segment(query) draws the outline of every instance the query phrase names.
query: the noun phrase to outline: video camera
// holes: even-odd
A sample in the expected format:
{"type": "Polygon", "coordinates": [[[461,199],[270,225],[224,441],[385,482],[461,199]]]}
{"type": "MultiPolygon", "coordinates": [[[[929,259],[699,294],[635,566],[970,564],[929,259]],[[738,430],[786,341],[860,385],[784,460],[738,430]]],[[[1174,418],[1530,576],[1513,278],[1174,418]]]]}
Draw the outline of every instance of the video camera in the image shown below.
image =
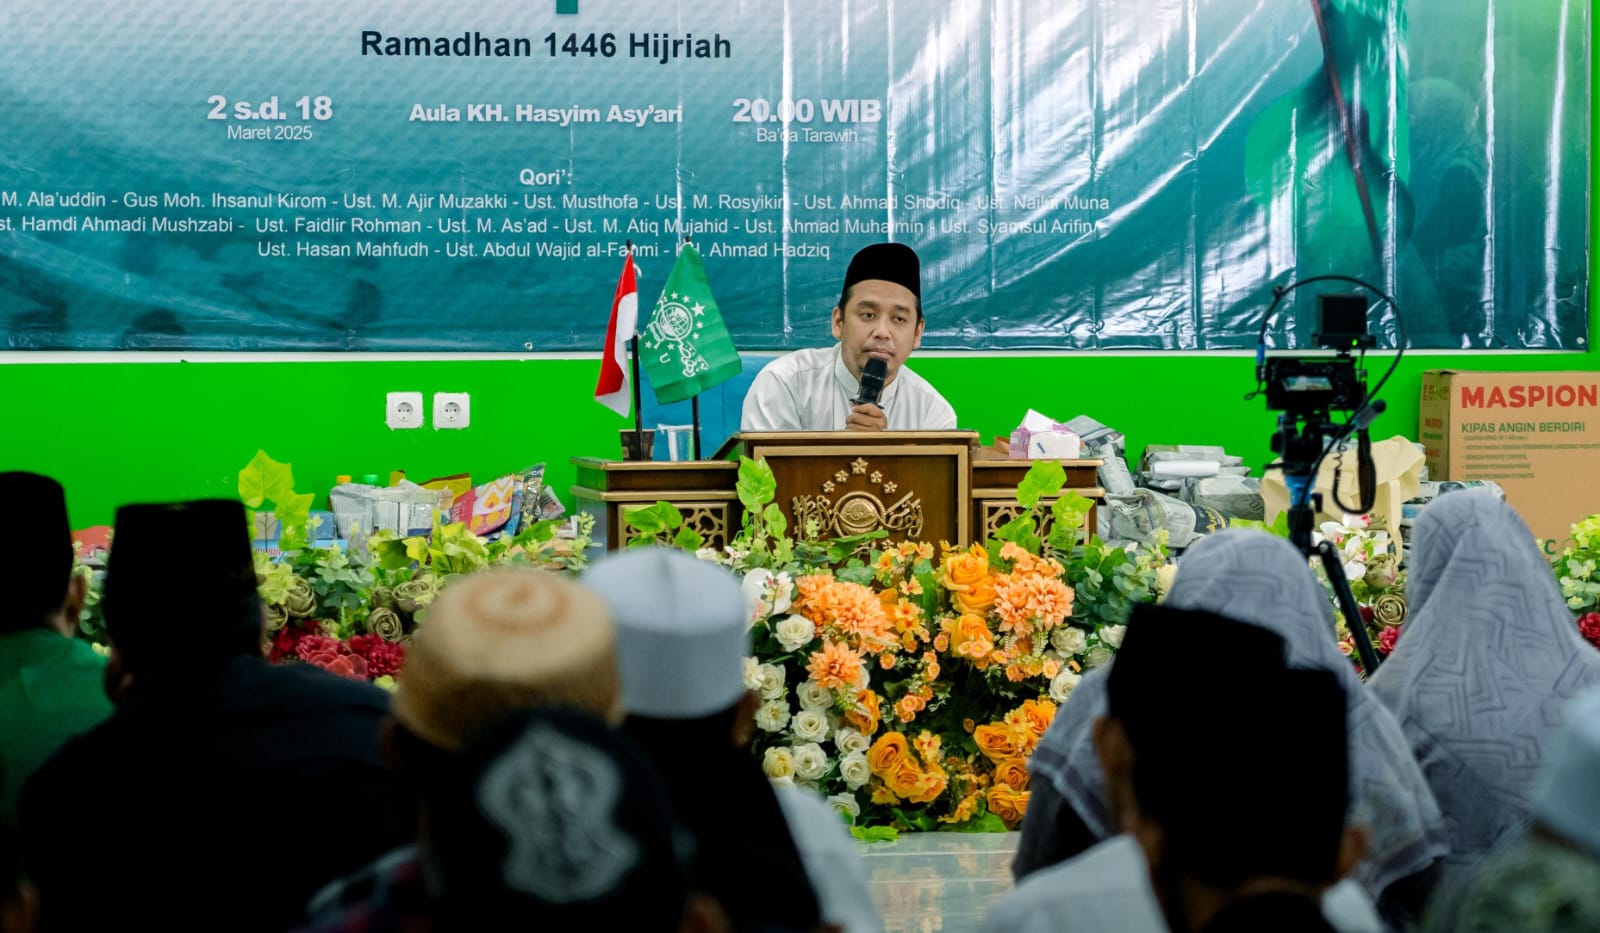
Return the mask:
{"type": "Polygon", "coordinates": [[[1361,294],[1324,294],[1318,296],[1319,331],[1314,336],[1319,346],[1337,351],[1335,357],[1266,357],[1261,375],[1268,409],[1298,415],[1325,414],[1332,410],[1355,411],[1366,402],[1365,375],[1350,356],[1351,350],[1375,347],[1376,339],[1367,329],[1367,301],[1361,294]]]}

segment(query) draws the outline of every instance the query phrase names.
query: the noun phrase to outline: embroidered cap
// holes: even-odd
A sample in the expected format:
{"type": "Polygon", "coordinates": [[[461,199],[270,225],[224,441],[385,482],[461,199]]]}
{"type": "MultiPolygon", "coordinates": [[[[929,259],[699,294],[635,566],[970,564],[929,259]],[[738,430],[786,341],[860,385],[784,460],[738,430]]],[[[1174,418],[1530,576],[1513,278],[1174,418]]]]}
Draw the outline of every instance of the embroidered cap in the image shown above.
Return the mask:
{"type": "Polygon", "coordinates": [[[390,708],[400,723],[425,742],[456,752],[504,715],[535,706],[569,706],[606,719],[618,713],[618,684],[614,651],[614,631],[603,602],[589,590],[555,573],[527,568],[500,568],[477,573],[447,586],[429,608],[428,615],[414,637],[390,708]]]}
{"type": "Polygon", "coordinates": [[[675,549],[645,548],[604,558],[583,575],[583,582],[606,601],[617,629],[617,657],[621,676],[623,707],[628,714],[665,719],[694,719],[732,707],[744,692],[742,666],[748,647],[748,607],[738,581],[728,570],[675,549]]]}

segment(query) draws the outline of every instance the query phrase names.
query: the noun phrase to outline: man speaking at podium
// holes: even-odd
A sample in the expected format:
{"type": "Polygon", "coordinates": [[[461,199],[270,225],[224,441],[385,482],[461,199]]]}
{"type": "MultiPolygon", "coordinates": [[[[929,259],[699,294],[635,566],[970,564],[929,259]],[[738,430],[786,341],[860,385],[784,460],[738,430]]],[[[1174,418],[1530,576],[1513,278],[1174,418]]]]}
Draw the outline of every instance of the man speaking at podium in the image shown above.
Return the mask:
{"type": "Polygon", "coordinates": [[[861,249],[850,261],[838,305],[832,309],[832,334],[840,342],[832,347],[797,350],[775,359],[758,374],[743,404],[741,426],[744,431],[814,431],[953,430],[957,424],[954,409],[926,380],[903,366],[912,351],[919,347],[925,324],[921,307],[920,262],[916,252],[901,243],[879,243],[861,249]]]}

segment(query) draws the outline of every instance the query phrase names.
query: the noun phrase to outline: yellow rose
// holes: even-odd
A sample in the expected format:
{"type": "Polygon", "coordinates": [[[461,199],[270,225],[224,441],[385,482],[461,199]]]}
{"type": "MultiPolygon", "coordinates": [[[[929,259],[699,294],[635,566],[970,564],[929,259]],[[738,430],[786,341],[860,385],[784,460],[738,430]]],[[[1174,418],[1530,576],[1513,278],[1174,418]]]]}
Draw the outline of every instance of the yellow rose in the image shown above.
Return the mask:
{"type": "Polygon", "coordinates": [[[1016,756],[1018,750],[1014,741],[1012,728],[1002,723],[979,725],[973,732],[974,739],[981,753],[992,761],[998,762],[1016,756]]]}
{"type": "Polygon", "coordinates": [[[997,785],[1007,785],[1018,790],[1026,790],[1030,784],[1030,779],[1025,760],[1021,758],[1010,758],[996,763],[995,780],[997,785]]]}
{"type": "Polygon", "coordinates": [[[994,578],[987,575],[961,589],[952,589],[955,604],[962,612],[985,612],[994,606],[997,598],[997,592],[994,578]]]}
{"type": "Polygon", "coordinates": [[[939,797],[944,791],[948,785],[948,779],[944,770],[935,765],[922,772],[915,792],[907,797],[913,802],[925,804],[930,803],[939,797]]]}
{"type": "Polygon", "coordinates": [[[974,544],[966,551],[957,551],[949,553],[945,558],[941,571],[947,587],[952,588],[969,586],[989,575],[988,556],[986,548],[980,544],[974,544]]]}
{"type": "Polygon", "coordinates": [[[1021,705],[1022,719],[1030,731],[1036,736],[1042,737],[1050,726],[1056,713],[1056,707],[1054,703],[1047,700],[1028,700],[1021,705]]]}
{"type": "Polygon", "coordinates": [[[916,763],[908,758],[899,760],[883,778],[891,792],[903,798],[916,802],[923,788],[924,780],[924,772],[916,763]]]}
{"type": "Polygon", "coordinates": [[[854,707],[843,715],[845,723],[865,735],[870,736],[877,732],[880,721],[880,699],[873,690],[861,690],[856,696],[854,707]]]}
{"type": "Polygon", "coordinates": [[[910,758],[911,752],[907,738],[900,732],[889,732],[877,739],[867,753],[868,762],[873,774],[887,781],[894,770],[900,763],[910,758]]]}
{"type": "Polygon", "coordinates": [[[1029,791],[1019,791],[1003,783],[999,783],[989,789],[987,796],[989,810],[1001,818],[1010,829],[1020,823],[1025,813],[1030,795],[1029,791]]]}

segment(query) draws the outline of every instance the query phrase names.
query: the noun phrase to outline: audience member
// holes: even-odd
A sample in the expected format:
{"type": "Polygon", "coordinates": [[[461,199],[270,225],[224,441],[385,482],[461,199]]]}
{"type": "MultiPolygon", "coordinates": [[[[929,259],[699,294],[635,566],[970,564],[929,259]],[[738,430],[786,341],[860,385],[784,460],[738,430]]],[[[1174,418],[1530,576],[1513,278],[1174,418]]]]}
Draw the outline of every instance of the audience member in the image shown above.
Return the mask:
{"type": "MultiPolygon", "coordinates": [[[[988,933],[1042,933],[1060,928],[1068,916],[1073,930],[1158,933],[1166,928],[1140,840],[1124,832],[1134,826],[1136,810],[1130,768],[1174,732],[1192,730],[1207,735],[1228,731],[1235,712],[1233,698],[1248,684],[1285,669],[1285,642],[1267,630],[1210,614],[1137,606],[1116,661],[1089,673],[1077,690],[1098,700],[1091,719],[1092,751],[1100,761],[1110,832],[1107,839],[1066,860],[1035,868],[992,908],[982,928],[988,933]],[[1195,658],[1213,655],[1222,645],[1239,676],[1221,679],[1195,658]]],[[[1209,755],[1198,762],[1187,762],[1177,773],[1187,775],[1213,761],[1209,755]]],[[[1024,838],[1038,831],[1028,825],[1036,816],[1031,804],[1024,821],[1024,838]]]]}
{"type": "Polygon", "coordinates": [[[0,501],[6,502],[13,528],[0,538],[0,585],[8,596],[8,605],[0,609],[0,822],[13,823],[23,781],[68,738],[103,721],[112,711],[103,689],[105,662],[85,641],[75,638],[86,593],[86,578],[73,574],[74,552],[64,492],[58,482],[26,471],[0,473],[0,501]]]}
{"type": "Polygon", "coordinates": [[[601,599],[563,575],[527,568],[504,568],[481,572],[447,586],[430,608],[427,621],[414,636],[392,705],[392,719],[384,733],[386,753],[408,780],[420,806],[419,837],[317,894],[310,908],[311,925],[318,930],[406,929],[431,922],[436,905],[426,883],[423,854],[431,848],[447,786],[465,748],[507,717],[530,709],[562,707],[614,722],[621,718],[614,629],[601,599]]]}
{"type": "Polygon", "coordinates": [[[1594,785],[1600,770],[1600,688],[1589,688],[1567,707],[1565,721],[1545,748],[1544,763],[1532,797],[1533,824],[1525,840],[1485,859],[1459,889],[1431,904],[1426,929],[1431,933],[1492,933],[1513,930],[1525,933],[1572,933],[1600,930],[1600,797],[1594,785]]]}
{"type": "Polygon", "coordinates": [[[619,930],[667,933],[723,933],[728,925],[716,902],[689,889],[687,858],[680,854],[670,800],[655,766],[625,738],[589,714],[533,707],[494,727],[459,754],[436,800],[424,861],[429,870],[430,923],[392,927],[396,930],[619,930]]]}
{"type": "Polygon", "coordinates": [[[697,839],[696,879],[725,906],[736,929],[810,930],[825,922],[849,930],[877,928],[879,922],[866,895],[860,862],[829,842],[846,833],[842,823],[830,810],[824,818],[790,823],[775,791],[746,747],[753,729],[757,697],[744,688],[742,665],[749,651],[748,608],[737,580],[722,568],[672,549],[643,549],[609,557],[592,567],[582,579],[608,602],[619,631],[618,654],[626,719],[623,728],[661,768],[678,811],[697,839]]]}
{"type": "Polygon", "coordinates": [[[1538,543],[1512,508],[1486,491],[1463,491],[1438,498],[1421,513],[1415,525],[1406,584],[1410,613],[1394,650],[1369,681],[1370,690],[1397,716],[1440,805],[1451,850],[1446,874],[1452,881],[1484,855],[1518,835],[1527,825],[1535,777],[1543,759],[1543,748],[1561,714],[1562,705],[1588,685],[1600,683],[1600,654],[1582,640],[1538,543]]]}
{"type": "MultiPolygon", "coordinates": [[[[1291,667],[1332,671],[1345,689],[1352,773],[1352,824],[1370,828],[1370,851],[1353,875],[1390,921],[1404,926],[1419,916],[1445,851],[1439,810],[1394,718],[1362,688],[1350,663],[1336,648],[1331,604],[1300,553],[1285,540],[1260,532],[1230,529],[1207,537],[1187,551],[1165,604],[1219,613],[1275,632],[1286,640],[1291,667]]],[[[1105,678],[1090,676],[1080,683],[1041,742],[1030,763],[1036,789],[1048,781],[1096,839],[1114,834],[1104,779],[1088,738],[1094,718],[1104,711],[1105,678]]],[[[1234,671],[1227,644],[1219,644],[1196,665],[1221,665],[1222,677],[1234,671]]],[[[1050,848],[1046,843],[1030,846],[1036,851],[1050,848]]],[[[1024,843],[1030,831],[1025,819],[1024,843]]]]}
{"type": "Polygon", "coordinates": [[[39,889],[43,930],[84,930],[116,928],[282,930],[294,923],[312,890],[411,836],[410,809],[403,783],[378,757],[378,734],[388,703],[383,691],[306,665],[269,666],[261,656],[262,618],[244,508],[236,501],[211,500],[164,505],[132,505],[118,510],[103,602],[112,649],[106,680],[116,711],[100,726],[66,743],[25,785],[20,812],[27,872],[39,889]]]}

